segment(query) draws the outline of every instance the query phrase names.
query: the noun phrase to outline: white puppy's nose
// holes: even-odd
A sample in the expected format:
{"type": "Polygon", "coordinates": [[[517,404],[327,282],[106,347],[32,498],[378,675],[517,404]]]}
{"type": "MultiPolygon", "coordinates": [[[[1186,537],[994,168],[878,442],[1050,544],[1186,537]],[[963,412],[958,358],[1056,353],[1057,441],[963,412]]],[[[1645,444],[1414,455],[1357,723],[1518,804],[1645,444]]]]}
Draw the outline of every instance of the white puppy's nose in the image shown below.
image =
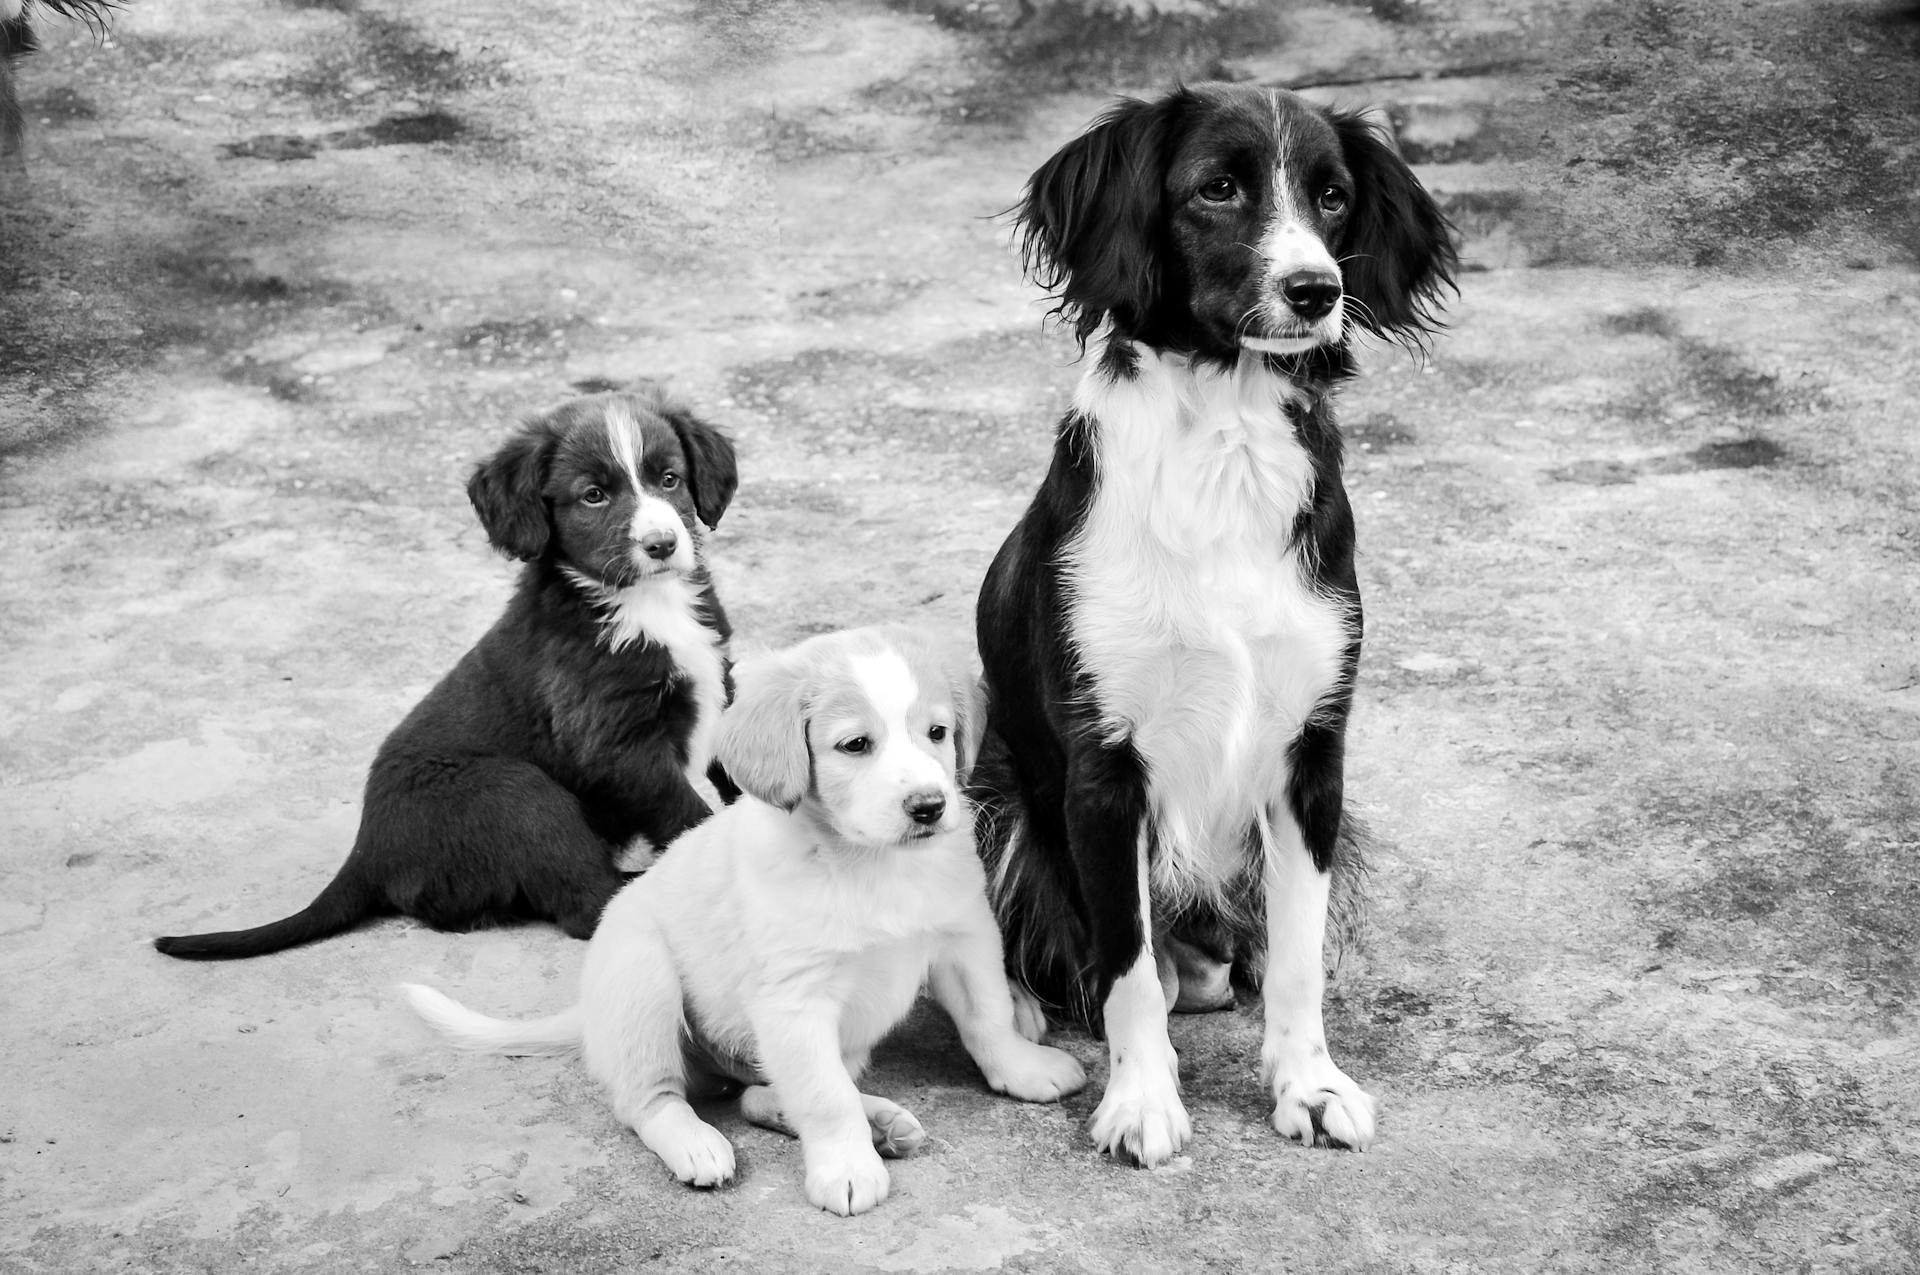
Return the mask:
{"type": "Polygon", "coordinates": [[[931,825],[938,823],[946,810],[946,799],[944,794],[934,789],[921,789],[911,793],[903,800],[903,808],[910,819],[916,824],[931,825]]]}

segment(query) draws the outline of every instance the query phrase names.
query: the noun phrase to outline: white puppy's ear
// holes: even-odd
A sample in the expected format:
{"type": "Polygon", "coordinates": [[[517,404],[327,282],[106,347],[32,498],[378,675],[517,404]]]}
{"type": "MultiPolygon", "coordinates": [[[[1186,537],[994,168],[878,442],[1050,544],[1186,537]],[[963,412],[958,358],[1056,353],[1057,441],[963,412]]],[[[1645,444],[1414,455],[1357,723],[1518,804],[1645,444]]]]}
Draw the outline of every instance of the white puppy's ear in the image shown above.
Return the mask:
{"type": "Polygon", "coordinates": [[[964,790],[977,757],[984,732],[986,714],[984,682],[965,666],[950,668],[949,676],[956,717],[954,732],[956,755],[956,782],[964,790]]]}
{"type": "Polygon", "coordinates": [[[806,703],[807,661],[791,653],[762,656],[736,667],[737,694],[722,718],[715,756],[739,788],[761,800],[791,812],[807,795],[810,777],[806,703]]]}

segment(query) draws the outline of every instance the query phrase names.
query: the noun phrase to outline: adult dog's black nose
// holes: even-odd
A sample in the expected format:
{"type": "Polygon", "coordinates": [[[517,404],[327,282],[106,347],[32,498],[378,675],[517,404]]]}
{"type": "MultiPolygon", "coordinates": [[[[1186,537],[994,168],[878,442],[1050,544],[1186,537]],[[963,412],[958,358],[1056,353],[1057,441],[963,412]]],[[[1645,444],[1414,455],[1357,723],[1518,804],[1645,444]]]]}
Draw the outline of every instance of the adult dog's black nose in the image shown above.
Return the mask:
{"type": "Polygon", "coordinates": [[[1319,271],[1301,271],[1287,275],[1280,280],[1282,294],[1290,309],[1300,318],[1311,322],[1325,316],[1340,299],[1342,290],[1338,277],[1319,271]]]}
{"type": "Polygon", "coordinates": [[[657,561],[663,561],[671,557],[677,547],[678,539],[671,531],[658,530],[647,533],[640,538],[639,545],[646,556],[657,561]]]}
{"type": "Polygon", "coordinates": [[[936,791],[920,791],[908,795],[903,804],[906,813],[915,824],[930,825],[937,823],[944,814],[946,803],[944,795],[936,791]]]}

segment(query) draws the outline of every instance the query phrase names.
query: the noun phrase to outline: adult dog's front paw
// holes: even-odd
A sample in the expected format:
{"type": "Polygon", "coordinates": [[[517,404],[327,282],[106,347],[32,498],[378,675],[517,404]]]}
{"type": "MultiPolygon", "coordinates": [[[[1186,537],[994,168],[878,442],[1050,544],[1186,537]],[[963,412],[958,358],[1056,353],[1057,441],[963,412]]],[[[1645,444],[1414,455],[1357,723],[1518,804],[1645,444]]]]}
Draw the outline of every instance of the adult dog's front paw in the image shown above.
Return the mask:
{"type": "Polygon", "coordinates": [[[1375,1129],[1375,1101],[1322,1052],[1293,1066],[1274,1068],[1271,1080],[1276,1105],[1270,1121],[1277,1132],[1289,1139],[1309,1146],[1317,1144],[1363,1152],[1372,1141],[1375,1129]]]}
{"type": "Polygon", "coordinates": [[[1154,1168],[1172,1158],[1191,1138],[1191,1122],[1179,1095],[1176,1076],[1177,1059],[1169,1048],[1167,1062],[1136,1062],[1125,1059],[1116,1062],[1104,1095],[1092,1118],[1088,1129],[1098,1149],[1118,1157],[1125,1156],[1141,1167],[1154,1168]]]}
{"type": "Polygon", "coordinates": [[[1009,1048],[995,1075],[988,1076],[990,1087],[1022,1101],[1035,1102],[1052,1102],[1077,1092],[1087,1084],[1084,1068],[1072,1055],[1053,1047],[1030,1044],[1022,1039],[1015,1042],[1020,1048],[1009,1048]]]}
{"type": "Polygon", "coordinates": [[[888,1196],[889,1178],[879,1155],[869,1142],[807,1157],[806,1195],[815,1206],[844,1217],[870,1211],[888,1196]]]}

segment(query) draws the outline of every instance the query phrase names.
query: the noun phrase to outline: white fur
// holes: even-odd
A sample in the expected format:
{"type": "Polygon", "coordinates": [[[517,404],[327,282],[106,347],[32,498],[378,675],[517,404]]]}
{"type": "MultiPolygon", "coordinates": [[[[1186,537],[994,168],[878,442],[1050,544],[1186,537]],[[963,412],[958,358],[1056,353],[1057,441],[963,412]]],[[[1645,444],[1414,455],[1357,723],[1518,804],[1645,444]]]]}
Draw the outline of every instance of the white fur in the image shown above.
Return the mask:
{"type": "Polygon", "coordinates": [[[658,643],[668,651],[674,665],[693,684],[697,717],[687,742],[686,775],[697,785],[706,775],[725,702],[724,661],[718,633],[697,618],[697,593],[688,581],[677,575],[663,573],[619,589],[611,589],[570,568],[564,568],[570,579],[593,599],[602,612],[603,639],[615,653],[642,639],[658,643]]]}
{"type": "Polygon", "coordinates": [[[1268,956],[1261,985],[1265,1018],[1261,1074],[1276,1102],[1270,1121],[1281,1135],[1310,1146],[1315,1140],[1315,1118],[1330,1139],[1357,1151],[1366,1149],[1374,1134],[1374,1100],[1333,1063],[1327,1047],[1322,1010],[1325,981],[1323,950],[1330,881],[1327,873],[1316,870],[1289,806],[1280,802],[1262,826],[1263,837],[1271,837],[1264,858],[1264,885],[1267,902],[1268,956]]]}
{"type": "MultiPolygon", "coordinates": [[[[586,951],[576,1018],[558,1014],[526,1026],[506,1025],[409,988],[409,994],[436,1028],[469,1047],[498,1050],[527,1042],[550,1043],[573,1020],[588,1071],[607,1086],[615,1111],[684,1182],[716,1186],[734,1174],[733,1152],[722,1135],[699,1119],[685,1099],[705,1067],[755,1085],[742,1100],[749,1118],[799,1134],[806,1164],[806,1193],[813,1204],[843,1215],[867,1211],[886,1197],[889,1181],[874,1144],[898,1151],[918,1144],[918,1123],[890,1102],[861,1095],[854,1085],[874,1044],[905,1015],[924,982],[954,1018],[963,1043],[994,1090],[1032,1101],[1050,1101],[1080,1089],[1085,1075],[1073,1057],[1017,1035],[999,939],[967,820],[945,831],[876,846],[835,836],[848,812],[818,806],[841,787],[809,785],[814,791],[791,813],[746,795],[682,836],[650,871],[615,895],[586,951]]],[[[905,695],[897,673],[868,666],[848,693],[870,697],[889,731],[905,736],[918,695],[905,695]]]]}
{"type": "Polygon", "coordinates": [[[952,733],[955,719],[950,705],[928,701],[905,658],[888,651],[853,657],[849,662],[851,680],[861,693],[858,697],[830,697],[831,713],[814,723],[816,784],[824,793],[838,786],[845,788],[836,828],[850,840],[873,844],[897,842],[913,836],[916,830],[905,810],[905,801],[914,794],[938,795],[945,803],[939,822],[921,831],[953,832],[971,815],[960,797],[954,771],[952,733]],[[869,740],[869,751],[854,757],[834,751],[834,742],[856,736],[869,740]],[[937,725],[946,728],[949,742],[943,750],[929,739],[928,728],[937,725]]]}
{"type": "Polygon", "coordinates": [[[1169,901],[1216,894],[1246,862],[1246,835],[1269,806],[1286,800],[1288,746],[1339,679],[1351,621],[1339,600],[1314,590],[1290,536],[1297,514],[1312,494],[1311,460],[1296,438],[1287,410],[1298,394],[1289,380],[1246,358],[1228,372],[1196,367],[1181,357],[1137,346],[1137,375],[1115,379],[1097,361],[1076,392],[1077,408],[1098,421],[1098,485],[1081,531],[1066,548],[1073,636],[1097,689],[1109,738],[1131,740],[1146,768],[1150,807],[1161,849],[1152,866],[1154,894],[1169,901]]]}

